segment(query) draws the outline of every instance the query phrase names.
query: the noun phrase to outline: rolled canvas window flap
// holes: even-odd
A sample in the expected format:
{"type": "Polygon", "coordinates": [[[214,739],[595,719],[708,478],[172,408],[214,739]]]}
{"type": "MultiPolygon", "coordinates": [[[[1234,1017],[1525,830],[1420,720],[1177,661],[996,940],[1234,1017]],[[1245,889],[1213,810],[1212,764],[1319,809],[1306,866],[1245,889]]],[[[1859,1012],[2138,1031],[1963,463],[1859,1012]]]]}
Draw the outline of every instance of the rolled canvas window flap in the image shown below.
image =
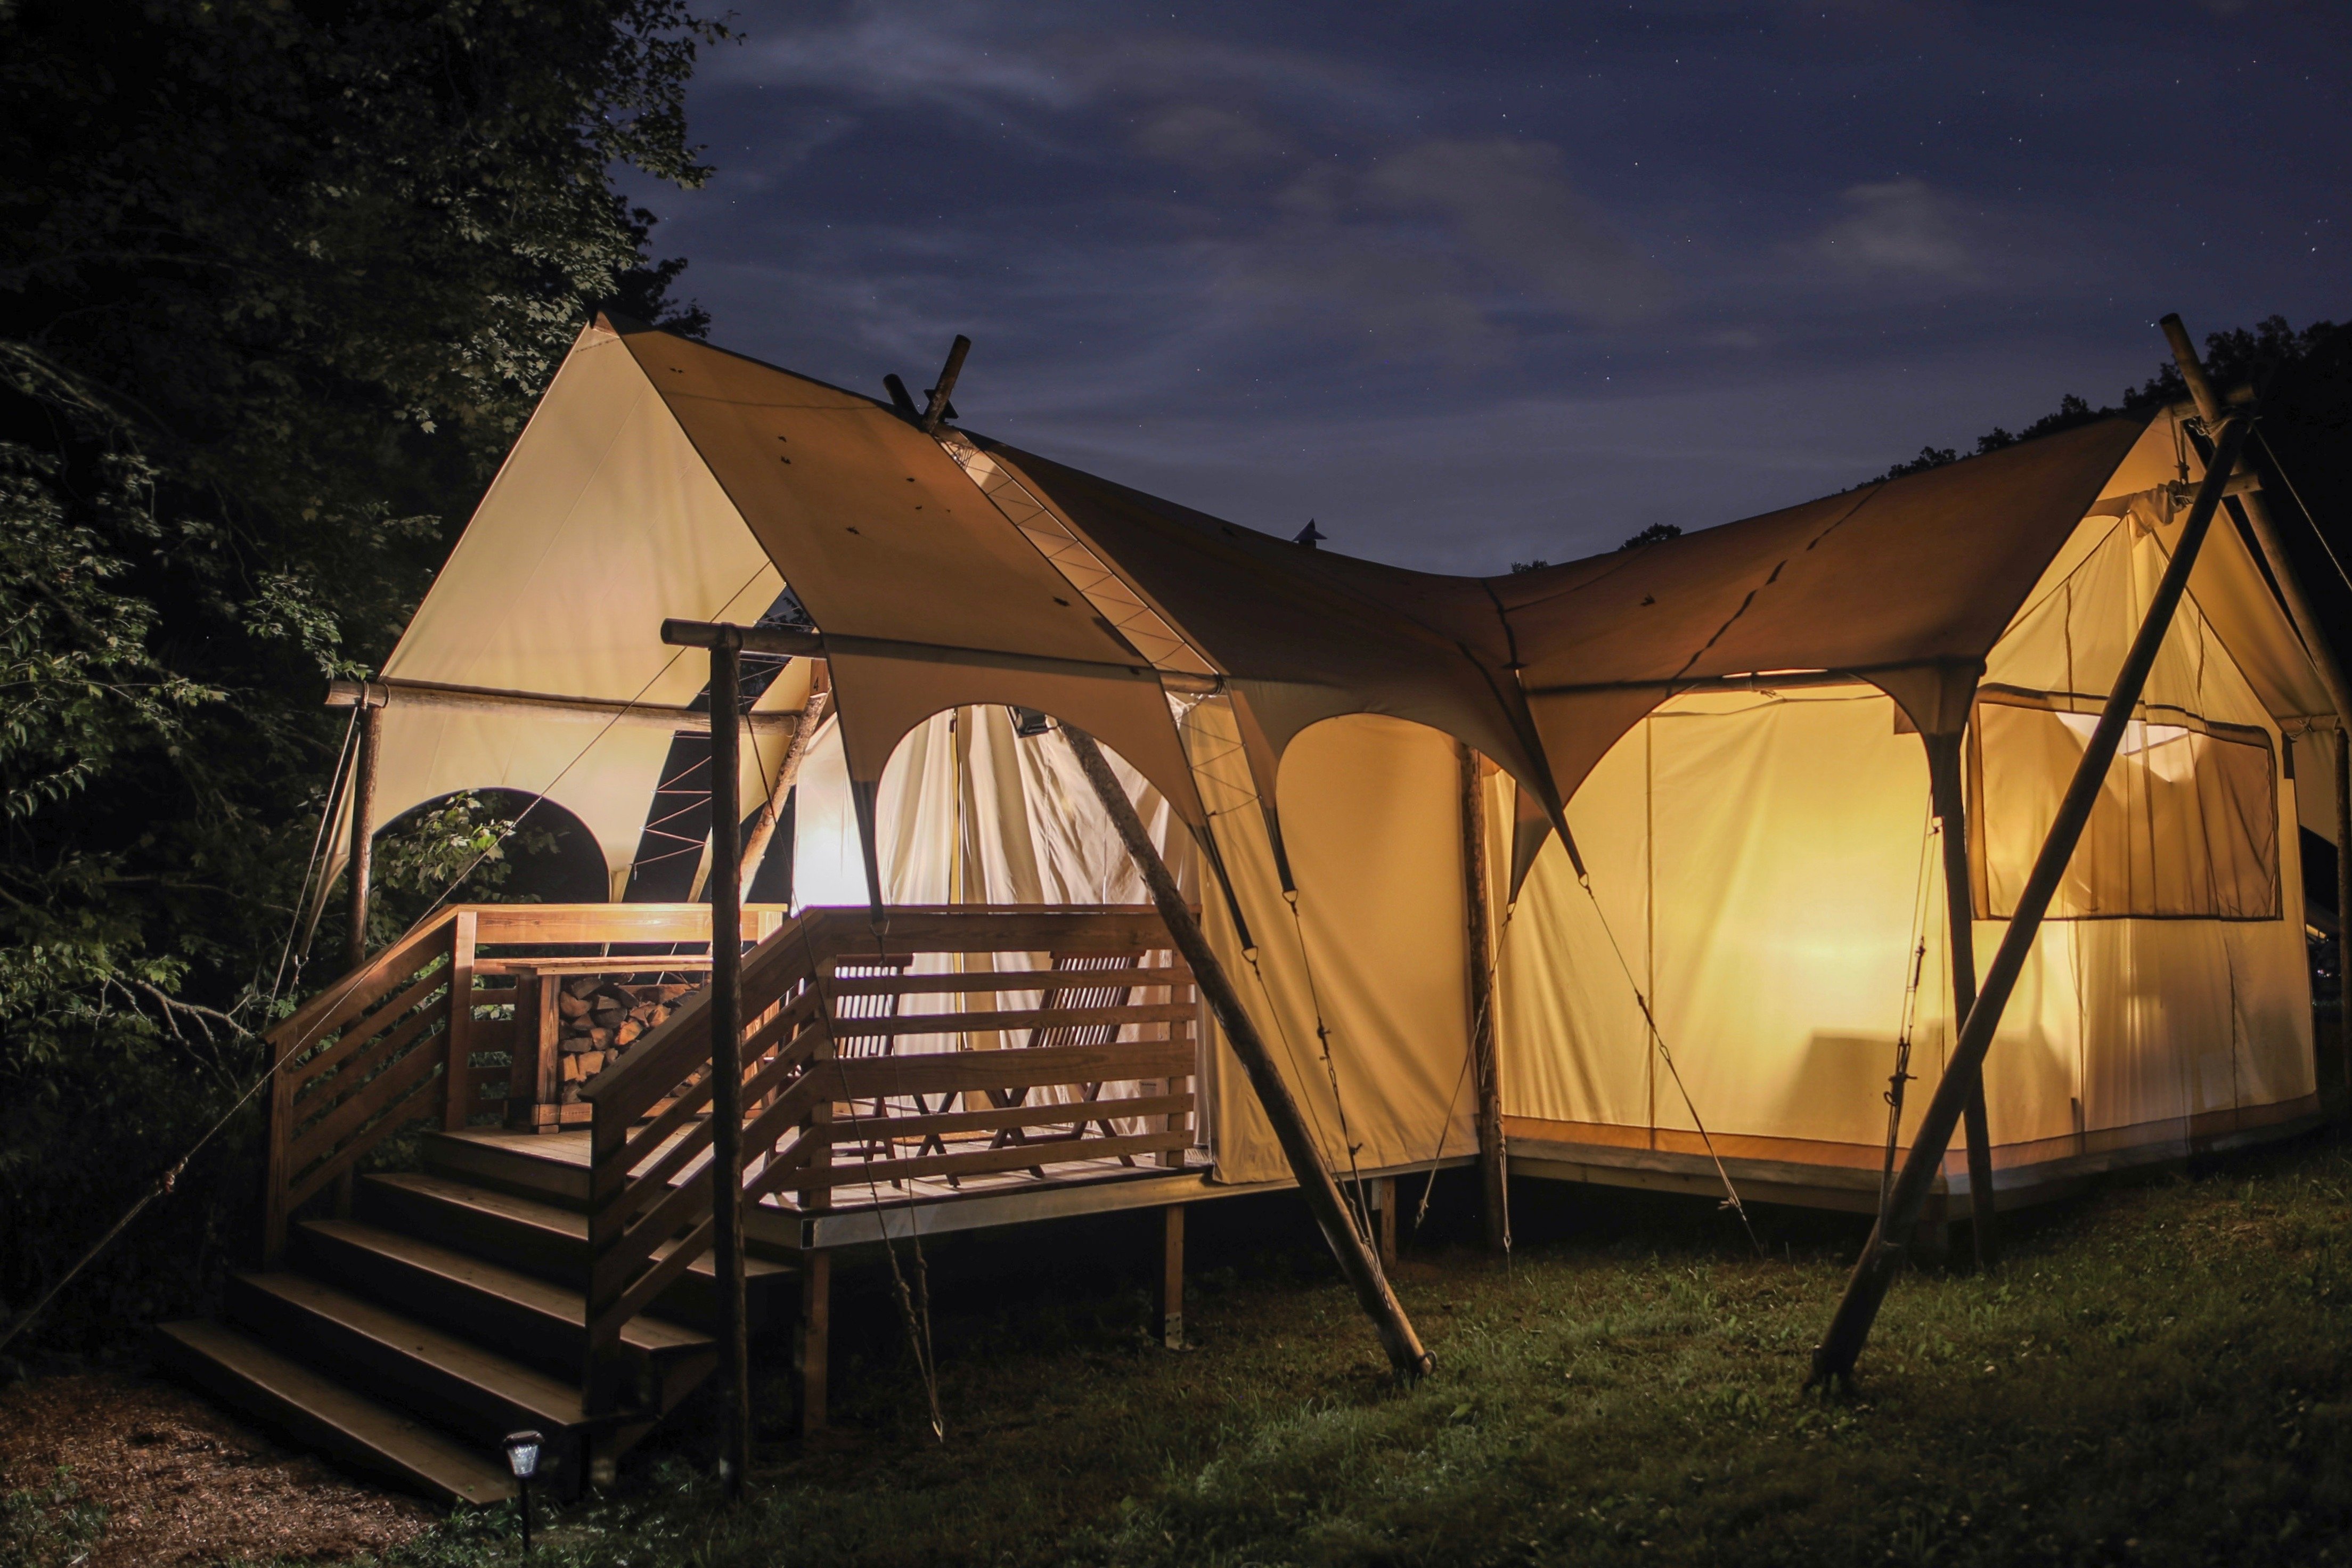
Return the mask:
{"type": "MultiPolygon", "coordinates": [[[[2053,920],[2155,918],[2256,921],[2280,918],[2276,762],[2267,732],[2252,727],[2213,722],[2183,711],[2151,706],[2131,722],[2048,918],[2053,920]]],[[[1978,918],[2008,919],[2097,717],[2064,696],[1987,692],[1971,728],[1971,866],[1978,918]]]]}

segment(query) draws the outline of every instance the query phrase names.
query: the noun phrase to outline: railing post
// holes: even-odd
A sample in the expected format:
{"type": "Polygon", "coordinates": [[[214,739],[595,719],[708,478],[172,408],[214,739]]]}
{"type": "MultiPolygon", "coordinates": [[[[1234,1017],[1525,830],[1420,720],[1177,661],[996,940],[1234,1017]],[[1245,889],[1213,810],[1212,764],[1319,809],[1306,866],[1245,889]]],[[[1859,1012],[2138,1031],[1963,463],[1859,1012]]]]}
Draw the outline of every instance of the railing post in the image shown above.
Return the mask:
{"type": "Polygon", "coordinates": [[[452,924],[450,996],[446,1035],[447,1058],[444,1124],[446,1131],[464,1129],[478,1095],[470,1062],[474,976],[478,915],[473,909],[459,909],[452,924]]]}
{"type": "Polygon", "coordinates": [[[292,1116],[292,1090],[288,1078],[279,1070],[300,1042],[299,1035],[273,1036],[268,1041],[272,1076],[268,1122],[264,1227],[262,1262],[264,1268],[276,1269],[283,1260],[289,1221],[287,1200],[290,1173],[287,1169],[292,1116]]]}
{"type": "MultiPolygon", "coordinates": [[[[824,1252],[807,1247],[801,1254],[801,1310],[794,1334],[794,1359],[800,1383],[798,1426],[804,1436],[823,1431],[826,1426],[827,1380],[829,1355],[830,1257],[824,1252]]],[[[833,1188],[827,1179],[835,1151],[830,1136],[836,1109],[831,1094],[821,1092],[808,1112],[809,1173],[818,1179],[803,1190],[803,1213],[810,1215],[831,1207],[833,1188]]],[[[822,963],[807,983],[818,992],[819,1034],[807,1071],[813,1076],[829,1074],[837,1054],[831,1012],[833,1001],[822,963]]],[[[814,1076],[818,1085],[825,1083],[824,1076],[814,1076]]],[[[814,1226],[804,1226],[804,1240],[814,1226]]]]}

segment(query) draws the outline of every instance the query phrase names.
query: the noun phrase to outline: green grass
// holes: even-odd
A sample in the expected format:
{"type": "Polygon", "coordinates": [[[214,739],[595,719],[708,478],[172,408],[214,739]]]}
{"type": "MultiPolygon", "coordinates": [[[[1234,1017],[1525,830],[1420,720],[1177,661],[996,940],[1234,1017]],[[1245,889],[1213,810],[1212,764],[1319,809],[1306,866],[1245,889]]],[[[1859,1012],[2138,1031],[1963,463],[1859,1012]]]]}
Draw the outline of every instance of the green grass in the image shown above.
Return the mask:
{"type": "MultiPolygon", "coordinates": [[[[2317,1563],[2352,1560],[2352,1394],[2345,1352],[2352,1307],[2352,1151],[2329,1140],[2109,1187],[2015,1226],[2007,1265],[1994,1276],[1906,1274],[1889,1298],[1852,1394],[1830,1401],[1801,1392],[1811,1346],[1840,1289],[1858,1230],[1811,1215],[1764,1215],[1769,1259],[1706,1205],[1521,1186],[1522,1244],[1509,1269],[1465,1250],[1407,1262],[1399,1292],[1439,1361],[1438,1374],[1410,1391],[1392,1388],[1351,1299],[1307,1246],[1226,1243],[1191,1299],[1194,1350],[1169,1353],[1144,1338],[1144,1303],[1099,1257],[1065,1279],[961,1279],[936,1259],[946,1445],[933,1444],[887,1296],[864,1298],[841,1435],[809,1447],[763,1440],[751,1503],[732,1514],[718,1505],[685,1445],[635,1465],[615,1494],[574,1507],[541,1548],[547,1564],[1609,1563],[2317,1563]]],[[[509,1520],[459,1520],[402,1555],[418,1565],[512,1557],[509,1520]]]]}

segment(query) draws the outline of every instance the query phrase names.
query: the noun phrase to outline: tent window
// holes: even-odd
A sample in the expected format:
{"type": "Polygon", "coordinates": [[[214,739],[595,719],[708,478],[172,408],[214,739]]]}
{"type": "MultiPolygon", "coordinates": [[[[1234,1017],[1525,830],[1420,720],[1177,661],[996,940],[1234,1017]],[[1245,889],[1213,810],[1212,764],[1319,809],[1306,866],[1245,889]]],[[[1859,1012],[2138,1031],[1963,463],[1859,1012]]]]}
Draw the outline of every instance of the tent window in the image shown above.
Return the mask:
{"type": "MultiPolygon", "coordinates": [[[[2130,722],[2071,865],[2050,907],[2049,919],[2179,918],[2271,920],[2280,916],[2277,791],[2272,742],[2261,729],[2210,722],[2179,710],[2152,708],[2130,722]]],[[[1971,730],[1970,858],[1978,919],[2009,918],[2096,722],[2095,703],[2067,698],[1987,689],[1977,706],[1971,730]]]]}

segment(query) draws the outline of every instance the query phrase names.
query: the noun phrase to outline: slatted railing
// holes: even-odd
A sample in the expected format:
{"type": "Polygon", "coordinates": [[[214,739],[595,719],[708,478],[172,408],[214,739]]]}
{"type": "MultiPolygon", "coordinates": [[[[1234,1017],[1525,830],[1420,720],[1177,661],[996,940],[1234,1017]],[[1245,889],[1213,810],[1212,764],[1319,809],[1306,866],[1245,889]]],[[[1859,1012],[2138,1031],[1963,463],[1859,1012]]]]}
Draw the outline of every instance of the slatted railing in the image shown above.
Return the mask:
{"type": "MultiPolygon", "coordinates": [[[[809,910],[753,948],[742,965],[743,1177],[738,1201],[828,1208],[845,1186],[879,1199],[915,1182],[961,1180],[1104,1161],[1179,1163],[1194,1140],[1197,1005],[1192,983],[1156,912],[1139,908],[1021,908],[890,909],[878,929],[866,910],[809,910]]],[[[588,1310],[590,1408],[612,1409],[620,1396],[620,1331],[710,1247],[709,998],[698,993],[583,1093],[593,1108],[588,1310]]]]}
{"type": "MultiPolygon", "coordinates": [[[[282,1256],[294,1212],[331,1187],[341,1187],[359,1165],[390,1138],[422,1126],[452,1130],[504,1118],[510,1089],[527,1099],[533,1087],[513,1083],[518,1037],[516,970],[543,953],[542,964],[620,971],[663,968],[682,947],[687,967],[706,963],[710,917],[707,905],[536,904],[447,907],[356,970],[328,985],[268,1035],[273,1067],[263,1252],[273,1264],[282,1256]]],[[[754,929],[772,929],[782,911],[766,905],[745,911],[754,929]]]]}

